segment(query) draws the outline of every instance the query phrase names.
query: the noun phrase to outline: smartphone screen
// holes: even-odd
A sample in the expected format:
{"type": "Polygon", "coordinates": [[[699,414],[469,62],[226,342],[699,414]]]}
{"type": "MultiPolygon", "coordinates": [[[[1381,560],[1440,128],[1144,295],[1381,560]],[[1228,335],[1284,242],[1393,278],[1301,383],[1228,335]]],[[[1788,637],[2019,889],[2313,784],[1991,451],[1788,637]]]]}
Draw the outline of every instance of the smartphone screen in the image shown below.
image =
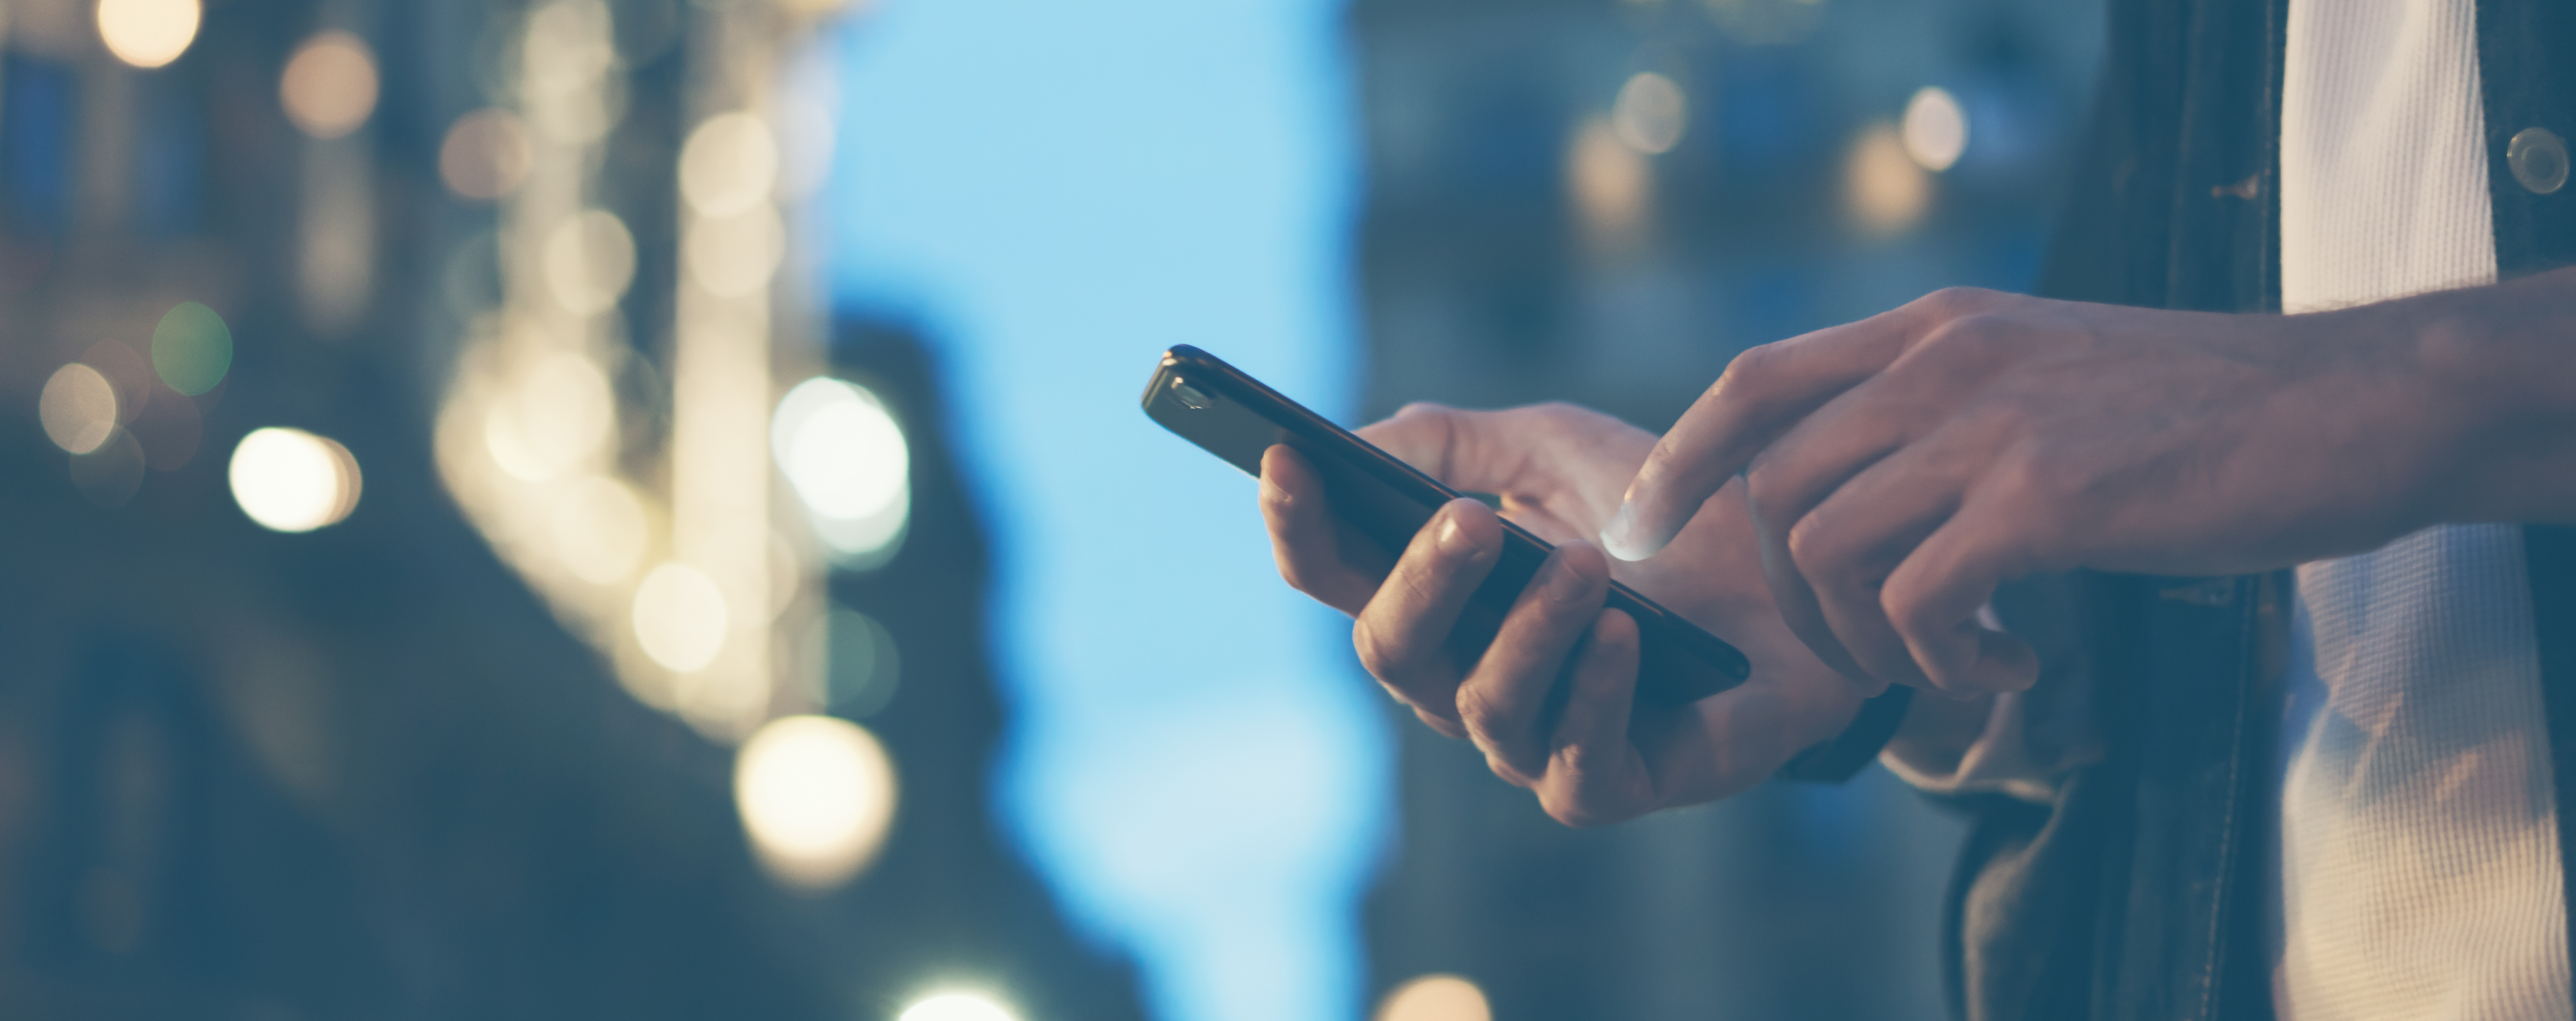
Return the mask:
{"type": "MultiPolygon", "coordinates": [[[[1316,467],[1335,511],[1390,552],[1398,555],[1440,506],[1462,495],[1201,350],[1181,345],[1163,355],[1141,402],[1149,418],[1256,478],[1266,448],[1284,442],[1316,467]]],[[[1642,634],[1638,698],[1663,705],[1685,704],[1742,684],[1750,668],[1740,651],[1615,581],[1607,602],[1634,617],[1642,634]]],[[[1506,520],[1504,550],[1452,636],[1464,653],[1480,653],[1499,628],[1502,617],[1545,560],[1553,546],[1506,520]]]]}

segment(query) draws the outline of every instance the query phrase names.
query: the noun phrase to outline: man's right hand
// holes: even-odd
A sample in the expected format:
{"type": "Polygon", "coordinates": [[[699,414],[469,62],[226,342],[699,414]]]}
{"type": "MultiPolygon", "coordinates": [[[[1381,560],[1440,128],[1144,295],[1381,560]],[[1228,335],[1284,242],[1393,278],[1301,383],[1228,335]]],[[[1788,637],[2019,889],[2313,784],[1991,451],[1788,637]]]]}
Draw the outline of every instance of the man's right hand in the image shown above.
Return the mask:
{"type": "Polygon", "coordinates": [[[1588,541],[1614,511],[1656,437],[1602,414],[1561,404],[1482,413],[1417,404],[1359,434],[1456,489],[1499,494],[1505,517],[1559,546],[1506,616],[1496,639],[1478,654],[1450,641],[1460,613],[1499,555],[1503,533],[1494,511],[1471,498],[1451,502],[1395,557],[1332,513],[1314,468],[1285,445],[1271,448],[1262,461],[1261,503],[1282,576],[1298,589],[1355,617],[1354,642],[1364,667],[1434,730],[1475,741],[1497,776],[1535,792],[1551,815],[1573,826],[1615,822],[1660,809],[1722,798],[1761,782],[1796,753],[1841,731],[1875,687],[1837,675],[1787,629],[1764,580],[1756,536],[1735,485],[1714,496],[1660,557],[1641,563],[1613,563],[1588,541]],[[1611,575],[1745,651],[1754,668],[1749,683],[1687,707],[1634,703],[1639,631],[1625,613],[1603,608],[1611,575]]]}

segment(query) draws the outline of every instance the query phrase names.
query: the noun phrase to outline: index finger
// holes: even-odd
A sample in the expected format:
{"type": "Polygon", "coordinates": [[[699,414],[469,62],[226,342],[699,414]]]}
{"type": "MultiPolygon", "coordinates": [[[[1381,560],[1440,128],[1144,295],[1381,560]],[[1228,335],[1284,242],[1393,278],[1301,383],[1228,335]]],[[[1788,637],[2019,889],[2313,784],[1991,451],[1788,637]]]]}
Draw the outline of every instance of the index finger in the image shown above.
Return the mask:
{"type": "Polygon", "coordinates": [[[1885,369],[1931,326],[1955,317],[1985,301],[1974,292],[1943,291],[1884,314],[1746,350],[1656,444],[1629,488],[1621,508],[1600,534],[1602,548],[1625,561],[1645,560],[1669,544],[1704,503],[1776,437],[1834,397],[1885,369]]]}

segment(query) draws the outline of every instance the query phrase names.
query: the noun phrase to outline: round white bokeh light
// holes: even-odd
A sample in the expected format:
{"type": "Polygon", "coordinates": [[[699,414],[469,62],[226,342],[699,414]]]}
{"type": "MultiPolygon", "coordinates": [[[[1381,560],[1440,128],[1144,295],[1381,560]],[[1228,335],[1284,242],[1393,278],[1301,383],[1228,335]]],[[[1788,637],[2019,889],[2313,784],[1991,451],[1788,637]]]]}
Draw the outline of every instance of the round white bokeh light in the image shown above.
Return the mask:
{"type": "Polygon", "coordinates": [[[898,1021],[1017,1021],[1016,1016],[990,998],[970,993],[948,993],[929,997],[912,1004],[899,1016],[898,1021]]]}
{"type": "Polygon", "coordinates": [[[344,447],[334,441],[298,429],[270,427],[253,431],[240,441],[231,458],[228,477],[232,494],[246,515],[262,526],[278,532],[306,532],[336,523],[348,516],[357,504],[362,481],[357,463],[344,447]]]}
{"type": "Polygon", "coordinates": [[[775,461],[810,513],[817,536],[841,555],[862,555],[886,549],[902,532],[909,508],[909,452],[902,429],[873,394],[850,382],[819,376],[799,384],[782,398],[773,417],[771,439],[775,461]]]}
{"type": "Polygon", "coordinates": [[[825,892],[846,882],[871,860],[886,836],[896,808],[897,786],[891,761],[871,733],[843,719],[821,716],[793,716],[767,723],[740,748],[735,769],[735,797],[756,856],[771,875],[797,891],[825,892]]]}
{"type": "Polygon", "coordinates": [[[1957,100],[1944,89],[1927,87],[1918,91],[1909,102],[1903,118],[1901,132],[1907,154],[1924,169],[1935,172],[1945,171],[1955,164],[1964,152],[1968,141],[1968,126],[1965,112],[1957,100]]]}
{"type": "Polygon", "coordinates": [[[705,668],[722,649],[730,624],[728,610],[722,591],[704,572],[684,564],[666,563],[655,568],[637,588],[632,607],[632,624],[639,645],[652,660],[669,670],[686,674],[705,668]]]}
{"type": "Polygon", "coordinates": [[[161,67],[174,61],[188,49],[198,32],[203,14],[200,0],[100,0],[96,9],[96,22],[103,43],[116,58],[133,67],[148,69],[161,67]]]}

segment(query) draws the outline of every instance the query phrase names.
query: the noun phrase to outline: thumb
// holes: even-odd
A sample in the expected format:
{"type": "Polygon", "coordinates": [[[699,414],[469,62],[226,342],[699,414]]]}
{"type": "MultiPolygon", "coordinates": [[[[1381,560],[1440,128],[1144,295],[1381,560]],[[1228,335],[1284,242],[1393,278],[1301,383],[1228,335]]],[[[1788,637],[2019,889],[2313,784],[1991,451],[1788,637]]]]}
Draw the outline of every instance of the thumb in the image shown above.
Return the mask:
{"type": "Polygon", "coordinates": [[[1359,429],[1357,435],[1456,490],[1499,492],[1512,488],[1528,456],[1523,438],[1510,436],[1505,413],[1463,410],[1430,403],[1413,403],[1399,410],[1393,417],[1359,429]]]}

